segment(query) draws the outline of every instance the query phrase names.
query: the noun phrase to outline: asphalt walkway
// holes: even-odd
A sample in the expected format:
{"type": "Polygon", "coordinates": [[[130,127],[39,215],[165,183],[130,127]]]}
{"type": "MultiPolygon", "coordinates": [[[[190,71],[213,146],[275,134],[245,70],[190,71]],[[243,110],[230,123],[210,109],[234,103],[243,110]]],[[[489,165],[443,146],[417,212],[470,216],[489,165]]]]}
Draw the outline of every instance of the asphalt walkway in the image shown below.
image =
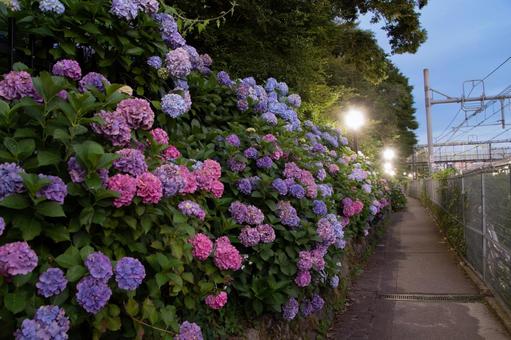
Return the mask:
{"type": "Polygon", "coordinates": [[[460,295],[477,296],[478,292],[475,286],[458,265],[456,257],[448,251],[448,244],[442,239],[434,222],[417,200],[409,197],[407,208],[393,216],[383,241],[377,247],[367,266],[350,291],[347,310],[337,318],[329,335],[329,339],[376,339],[380,340],[393,339],[405,340],[438,339],[461,340],[483,339],[498,340],[511,338],[497,319],[483,302],[460,302],[451,300],[443,301],[435,297],[435,301],[422,302],[416,300],[428,294],[443,296],[447,293],[456,297],[460,295]],[[400,301],[385,294],[411,294],[415,297],[410,301],[400,301]]]}

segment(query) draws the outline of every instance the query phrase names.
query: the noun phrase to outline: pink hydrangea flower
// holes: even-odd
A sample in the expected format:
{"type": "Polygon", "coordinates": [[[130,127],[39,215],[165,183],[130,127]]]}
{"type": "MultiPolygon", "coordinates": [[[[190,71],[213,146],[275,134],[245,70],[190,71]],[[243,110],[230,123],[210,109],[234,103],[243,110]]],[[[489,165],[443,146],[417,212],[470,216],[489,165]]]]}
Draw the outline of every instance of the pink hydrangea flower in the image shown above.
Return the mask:
{"type": "Polygon", "coordinates": [[[146,130],[150,129],[154,122],[154,113],[151,108],[150,104],[147,100],[138,98],[128,98],[130,99],[125,99],[118,103],[115,111],[124,116],[130,128],[138,129],[139,128],[146,130]]]}
{"type": "Polygon", "coordinates": [[[194,193],[197,189],[198,188],[196,178],[194,172],[190,172],[187,167],[182,165],[181,167],[180,165],[178,172],[184,182],[184,186],[180,189],[179,193],[183,194],[187,194],[194,193]]]}
{"type": "Polygon", "coordinates": [[[300,287],[307,287],[311,282],[311,275],[309,271],[300,271],[296,277],[295,279],[295,283],[300,287]]]}
{"type": "Polygon", "coordinates": [[[225,236],[218,238],[215,244],[216,248],[214,254],[214,260],[215,264],[219,269],[224,270],[240,270],[242,262],[242,258],[238,250],[231,244],[229,239],[225,236]]]}
{"type": "Polygon", "coordinates": [[[175,146],[171,145],[169,147],[164,150],[163,155],[165,159],[170,160],[174,160],[182,156],[180,152],[175,146]]]}
{"type": "Polygon", "coordinates": [[[227,292],[223,291],[216,295],[208,295],[205,300],[205,303],[211,308],[217,310],[221,309],[227,303],[228,297],[227,292]]]}
{"type": "Polygon", "coordinates": [[[213,243],[204,233],[199,233],[189,240],[192,246],[192,255],[197,259],[201,261],[206,260],[209,256],[213,248],[213,243]]]}
{"type": "Polygon", "coordinates": [[[156,143],[163,145],[165,145],[169,144],[169,139],[168,135],[166,131],[160,128],[156,128],[152,130],[151,129],[150,133],[156,143]]]}
{"type": "Polygon", "coordinates": [[[328,166],[328,172],[333,175],[334,174],[338,173],[340,170],[339,166],[336,164],[331,164],[329,165],[328,166]]]}
{"type": "Polygon", "coordinates": [[[284,154],[283,150],[280,147],[276,147],[274,152],[272,153],[271,158],[274,160],[279,160],[284,154]]]}
{"type": "Polygon", "coordinates": [[[197,181],[199,188],[207,191],[211,191],[211,185],[221,177],[221,167],[219,163],[213,160],[208,159],[203,162],[200,168],[194,171],[197,181]]]}
{"type": "Polygon", "coordinates": [[[137,183],[136,179],[128,175],[124,174],[116,174],[108,179],[106,186],[109,190],[113,191],[118,192],[120,196],[113,201],[113,205],[117,208],[124,206],[130,205],[137,191],[137,183]]]}
{"type": "Polygon", "coordinates": [[[137,183],[137,196],[142,198],[142,202],[146,204],[155,204],[159,202],[163,195],[162,183],[158,177],[149,172],[147,172],[137,177],[136,181],[137,183]]]}
{"type": "Polygon", "coordinates": [[[209,188],[211,193],[212,193],[215,198],[221,198],[223,194],[224,190],[224,185],[222,182],[218,181],[213,181],[215,182],[211,183],[210,188],[209,188]]]}
{"type": "Polygon", "coordinates": [[[24,275],[33,271],[36,267],[38,263],[38,259],[37,255],[30,247],[27,242],[14,242],[12,243],[8,243],[0,247],[0,276],[7,276],[24,275]]]}
{"type": "Polygon", "coordinates": [[[263,135],[262,140],[268,142],[273,143],[277,141],[277,139],[274,135],[270,134],[268,134],[264,136],[263,135]]]}

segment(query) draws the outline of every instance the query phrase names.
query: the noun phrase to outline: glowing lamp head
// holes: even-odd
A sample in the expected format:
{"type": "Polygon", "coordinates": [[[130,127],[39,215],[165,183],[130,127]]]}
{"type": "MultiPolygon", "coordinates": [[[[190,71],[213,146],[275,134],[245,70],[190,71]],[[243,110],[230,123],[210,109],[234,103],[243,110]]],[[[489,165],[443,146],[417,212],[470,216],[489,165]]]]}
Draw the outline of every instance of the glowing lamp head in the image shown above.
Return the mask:
{"type": "Polygon", "coordinates": [[[390,148],[387,148],[383,150],[383,158],[388,161],[389,161],[395,158],[396,154],[394,149],[390,148]]]}
{"type": "Polygon", "coordinates": [[[352,109],[351,108],[346,114],[344,118],[345,123],[348,129],[353,130],[355,131],[360,129],[365,123],[365,119],[364,115],[360,110],[352,109]]]}

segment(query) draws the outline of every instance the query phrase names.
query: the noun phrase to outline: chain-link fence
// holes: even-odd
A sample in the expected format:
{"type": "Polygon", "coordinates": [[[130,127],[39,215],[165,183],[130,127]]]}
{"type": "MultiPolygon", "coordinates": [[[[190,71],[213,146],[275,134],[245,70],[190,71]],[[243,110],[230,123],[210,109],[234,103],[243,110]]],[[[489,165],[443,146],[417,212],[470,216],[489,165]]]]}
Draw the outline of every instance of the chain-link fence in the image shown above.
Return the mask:
{"type": "Polygon", "coordinates": [[[459,225],[460,235],[462,231],[463,252],[467,261],[493,291],[507,306],[511,309],[511,174],[508,166],[496,167],[498,168],[485,169],[442,180],[426,179],[411,181],[408,186],[409,196],[425,199],[434,204],[438,214],[448,218],[449,223],[459,225]]]}

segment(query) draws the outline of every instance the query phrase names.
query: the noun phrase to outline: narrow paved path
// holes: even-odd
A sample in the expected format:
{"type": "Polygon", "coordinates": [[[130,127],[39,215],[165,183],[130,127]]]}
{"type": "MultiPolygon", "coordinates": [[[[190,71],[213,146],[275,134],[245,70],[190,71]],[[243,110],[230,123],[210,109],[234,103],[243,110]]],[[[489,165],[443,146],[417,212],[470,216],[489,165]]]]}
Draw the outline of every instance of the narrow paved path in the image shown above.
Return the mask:
{"type": "Polygon", "coordinates": [[[329,339],[376,339],[380,340],[393,339],[405,340],[438,339],[461,340],[483,339],[498,340],[511,338],[497,319],[483,302],[464,303],[452,301],[441,301],[427,302],[383,300],[381,294],[457,294],[478,295],[476,288],[457,263],[456,257],[448,251],[448,245],[441,237],[432,219],[416,199],[409,198],[407,209],[392,216],[386,235],[369,262],[367,267],[355,283],[350,293],[348,310],[337,318],[329,335],[329,339]]]}

